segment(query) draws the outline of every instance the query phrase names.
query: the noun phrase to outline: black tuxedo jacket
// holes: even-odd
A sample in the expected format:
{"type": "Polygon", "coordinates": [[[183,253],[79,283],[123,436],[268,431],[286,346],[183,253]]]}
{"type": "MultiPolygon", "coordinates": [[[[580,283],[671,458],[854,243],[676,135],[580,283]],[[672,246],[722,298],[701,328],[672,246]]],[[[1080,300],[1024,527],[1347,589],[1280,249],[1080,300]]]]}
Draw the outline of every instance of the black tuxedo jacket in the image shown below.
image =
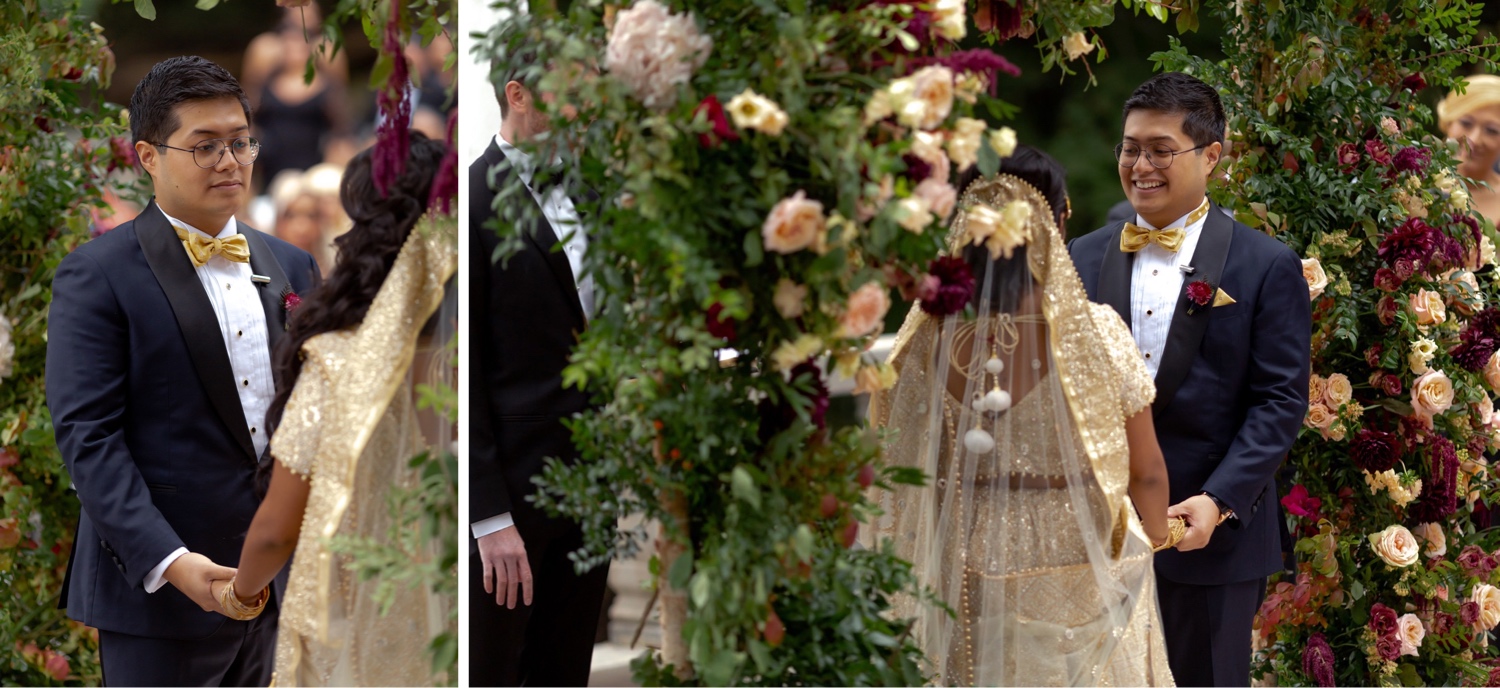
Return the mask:
{"type": "MultiPolygon", "coordinates": [[[[1239,517],[1216,529],[1208,546],[1193,552],[1166,551],[1156,556],[1157,573],[1172,581],[1201,585],[1218,585],[1261,578],[1281,568],[1279,505],[1274,475],[1295,440],[1307,409],[1311,328],[1310,300],[1298,256],[1281,242],[1231,219],[1215,205],[1208,214],[1172,321],[1156,379],[1157,395],[1152,407],[1156,431],[1168,468],[1172,504],[1206,491],[1224,501],[1239,517]],[[1186,297],[1186,284],[1203,279],[1226,293],[1237,302],[1212,308],[1198,307],[1186,297]]],[[[1134,255],[1119,250],[1122,220],[1070,242],[1069,248],[1090,299],[1113,307],[1131,325],[1131,287],[1134,255]]]]}
{"type": "Polygon", "coordinates": [[[576,388],[563,388],[562,373],[586,323],[568,258],[556,248],[559,238],[494,141],[470,167],[469,264],[465,279],[469,280],[471,325],[469,329],[470,429],[470,521],[475,522],[510,511],[525,537],[556,524],[525,499],[536,490],[530,478],[540,474],[547,456],[569,461],[577,457],[570,430],[561,421],[589,407],[588,395],[576,388]],[[498,190],[503,193],[500,203],[529,203],[536,211],[531,226],[519,228],[526,244],[502,263],[495,260],[499,241],[494,228],[485,226],[498,215],[494,205],[498,190]],[[491,181],[490,169],[498,165],[495,176],[491,181]]]}
{"type": "MultiPolygon", "coordinates": [[[[46,389],[58,447],[81,500],[82,512],[60,603],[72,618],[100,629],[147,637],[184,639],[208,637],[227,620],[223,615],[204,611],[170,584],[149,595],[142,586],[146,574],[179,546],[204,555],[221,565],[236,567],[248,526],[259,504],[253,485],[258,463],[217,318],[176,232],[153,201],[137,218],[77,248],[61,262],[54,277],[47,352],[46,389]]],[[[257,284],[272,348],[285,331],[284,288],[306,295],[320,282],[317,266],[309,254],[285,242],[240,224],[249,246],[252,273],[269,277],[270,284],[257,284]]]]}

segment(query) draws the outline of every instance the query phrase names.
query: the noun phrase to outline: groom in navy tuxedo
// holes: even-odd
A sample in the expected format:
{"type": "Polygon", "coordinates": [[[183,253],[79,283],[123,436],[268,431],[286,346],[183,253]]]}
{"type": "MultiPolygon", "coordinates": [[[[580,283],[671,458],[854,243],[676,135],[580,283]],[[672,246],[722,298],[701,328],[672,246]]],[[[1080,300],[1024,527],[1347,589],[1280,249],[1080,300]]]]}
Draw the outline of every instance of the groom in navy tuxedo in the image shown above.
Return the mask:
{"type": "Polygon", "coordinates": [[[1206,186],[1222,155],[1226,117],[1215,89],[1184,73],[1162,73],[1142,84],[1124,105],[1124,141],[1115,149],[1122,185],[1135,214],[1070,242],[1070,251],[1090,299],[1113,306],[1127,322],[1158,390],[1151,410],[1170,476],[1171,516],[1185,516],[1190,529],[1178,548],[1157,554],[1155,567],[1170,665],[1178,685],[1249,685],[1252,621],[1264,594],[1268,575],[1281,568],[1279,505],[1274,476],[1296,437],[1307,409],[1311,324],[1310,301],[1298,256],[1279,241],[1237,222],[1207,200],[1206,186]]]}
{"type": "Polygon", "coordinates": [[[275,393],[270,353],[285,329],[288,295],[311,292],[321,278],[310,254],[237,222],[233,214],[243,204],[259,146],[250,136],[250,107],[237,81],[221,67],[200,57],[181,57],[158,63],[138,85],[130,102],[131,132],[139,161],[152,180],[156,197],[137,218],[74,250],[57,268],[49,317],[46,387],[58,445],[83,507],[60,603],[72,618],[98,628],[104,682],[109,685],[268,685],[272,674],[279,593],[274,592],[261,616],[248,622],[227,619],[209,592],[212,581],[232,577],[247,529],[261,499],[254,483],[259,463],[268,460],[265,411],[275,393]]]}

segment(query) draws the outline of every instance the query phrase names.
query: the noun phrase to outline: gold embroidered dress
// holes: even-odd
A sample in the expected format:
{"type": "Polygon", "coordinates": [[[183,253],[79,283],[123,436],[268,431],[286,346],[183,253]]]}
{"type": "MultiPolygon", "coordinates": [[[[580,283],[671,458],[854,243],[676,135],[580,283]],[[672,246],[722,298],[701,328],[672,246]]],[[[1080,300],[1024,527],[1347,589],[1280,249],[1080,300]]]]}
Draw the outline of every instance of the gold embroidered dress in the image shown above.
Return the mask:
{"type": "Polygon", "coordinates": [[[875,493],[885,513],[875,524],[875,536],[893,539],[898,555],[913,563],[916,577],[956,614],[915,599],[898,600],[895,614],[918,619],[913,633],[928,658],[935,682],[944,685],[1169,685],[1172,681],[1166,660],[1149,542],[1128,499],[1129,453],[1123,421],[1150,404],[1155,391],[1126,326],[1110,307],[1089,303],[1044,199],[1032,186],[1012,176],[1002,175],[971,184],[954,219],[950,249],[959,256],[970,235],[966,223],[979,203],[1000,211],[1014,201],[1031,206],[1023,258],[995,260],[976,275],[975,320],[959,315],[936,318],[914,308],[898,335],[892,359],[900,374],[896,386],[871,398],[872,423],[894,431],[883,452],[887,464],[919,468],[929,476],[929,485],[875,493]]]}
{"type": "Polygon", "coordinates": [[[388,541],[391,519],[386,499],[390,489],[415,487],[419,477],[407,466],[410,459],[445,437],[424,438],[413,395],[414,384],[451,366],[451,360],[439,354],[446,341],[419,342],[421,330],[444,299],[444,286],[457,267],[454,225],[423,222],[413,229],[360,326],[317,335],[303,345],[304,365],[272,442],[273,455],[290,470],[312,482],[281,613],[276,654],[275,685],[282,686],[428,685],[432,680],[428,644],[447,624],[447,604],[422,585],[397,584],[387,612],[382,613],[372,594],[379,580],[362,581],[346,568],[347,556],[329,551],[329,539],[340,535],[388,541]]]}

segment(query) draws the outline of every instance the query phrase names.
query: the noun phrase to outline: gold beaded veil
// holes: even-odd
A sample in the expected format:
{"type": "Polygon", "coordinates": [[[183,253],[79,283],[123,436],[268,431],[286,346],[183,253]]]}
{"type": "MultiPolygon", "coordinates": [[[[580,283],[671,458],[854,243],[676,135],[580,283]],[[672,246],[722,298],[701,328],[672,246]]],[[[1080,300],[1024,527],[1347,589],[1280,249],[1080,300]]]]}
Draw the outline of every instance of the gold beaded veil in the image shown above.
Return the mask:
{"type": "Polygon", "coordinates": [[[1149,545],[1127,497],[1129,457],[1123,421],[1149,404],[1155,391],[1122,321],[1110,308],[1089,303],[1044,196],[1025,180],[1006,174],[974,182],[963,195],[950,229],[950,254],[967,258],[975,270],[974,315],[933,316],[914,308],[899,332],[891,358],[900,375],[891,391],[871,395],[871,422],[889,430],[883,455],[887,464],[919,468],[930,477],[927,487],[903,487],[874,495],[885,512],[876,522],[875,536],[892,539],[900,556],[913,563],[917,578],[955,613],[915,600],[901,600],[895,613],[917,618],[916,634],[938,683],[969,685],[1156,684],[1170,681],[1160,640],[1149,545]],[[983,247],[969,248],[1000,222],[1021,228],[1024,244],[993,260],[983,247]]]}

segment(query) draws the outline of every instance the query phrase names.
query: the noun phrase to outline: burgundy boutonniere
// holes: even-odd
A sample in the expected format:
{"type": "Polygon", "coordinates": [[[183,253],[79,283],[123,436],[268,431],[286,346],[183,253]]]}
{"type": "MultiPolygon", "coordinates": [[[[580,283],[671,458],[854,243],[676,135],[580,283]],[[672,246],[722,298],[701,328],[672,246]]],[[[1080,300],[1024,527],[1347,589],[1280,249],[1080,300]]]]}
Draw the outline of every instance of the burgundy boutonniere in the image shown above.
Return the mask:
{"type": "Polygon", "coordinates": [[[283,289],[280,296],[282,306],[287,317],[301,305],[302,301],[301,297],[288,286],[283,289]]]}
{"type": "MultiPolygon", "coordinates": [[[[1200,279],[1189,283],[1186,287],[1186,292],[1190,301],[1198,307],[1204,307],[1212,303],[1215,291],[1215,287],[1206,280],[1200,279]]],[[[1197,309],[1190,306],[1188,313],[1191,314],[1197,309]]]]}

